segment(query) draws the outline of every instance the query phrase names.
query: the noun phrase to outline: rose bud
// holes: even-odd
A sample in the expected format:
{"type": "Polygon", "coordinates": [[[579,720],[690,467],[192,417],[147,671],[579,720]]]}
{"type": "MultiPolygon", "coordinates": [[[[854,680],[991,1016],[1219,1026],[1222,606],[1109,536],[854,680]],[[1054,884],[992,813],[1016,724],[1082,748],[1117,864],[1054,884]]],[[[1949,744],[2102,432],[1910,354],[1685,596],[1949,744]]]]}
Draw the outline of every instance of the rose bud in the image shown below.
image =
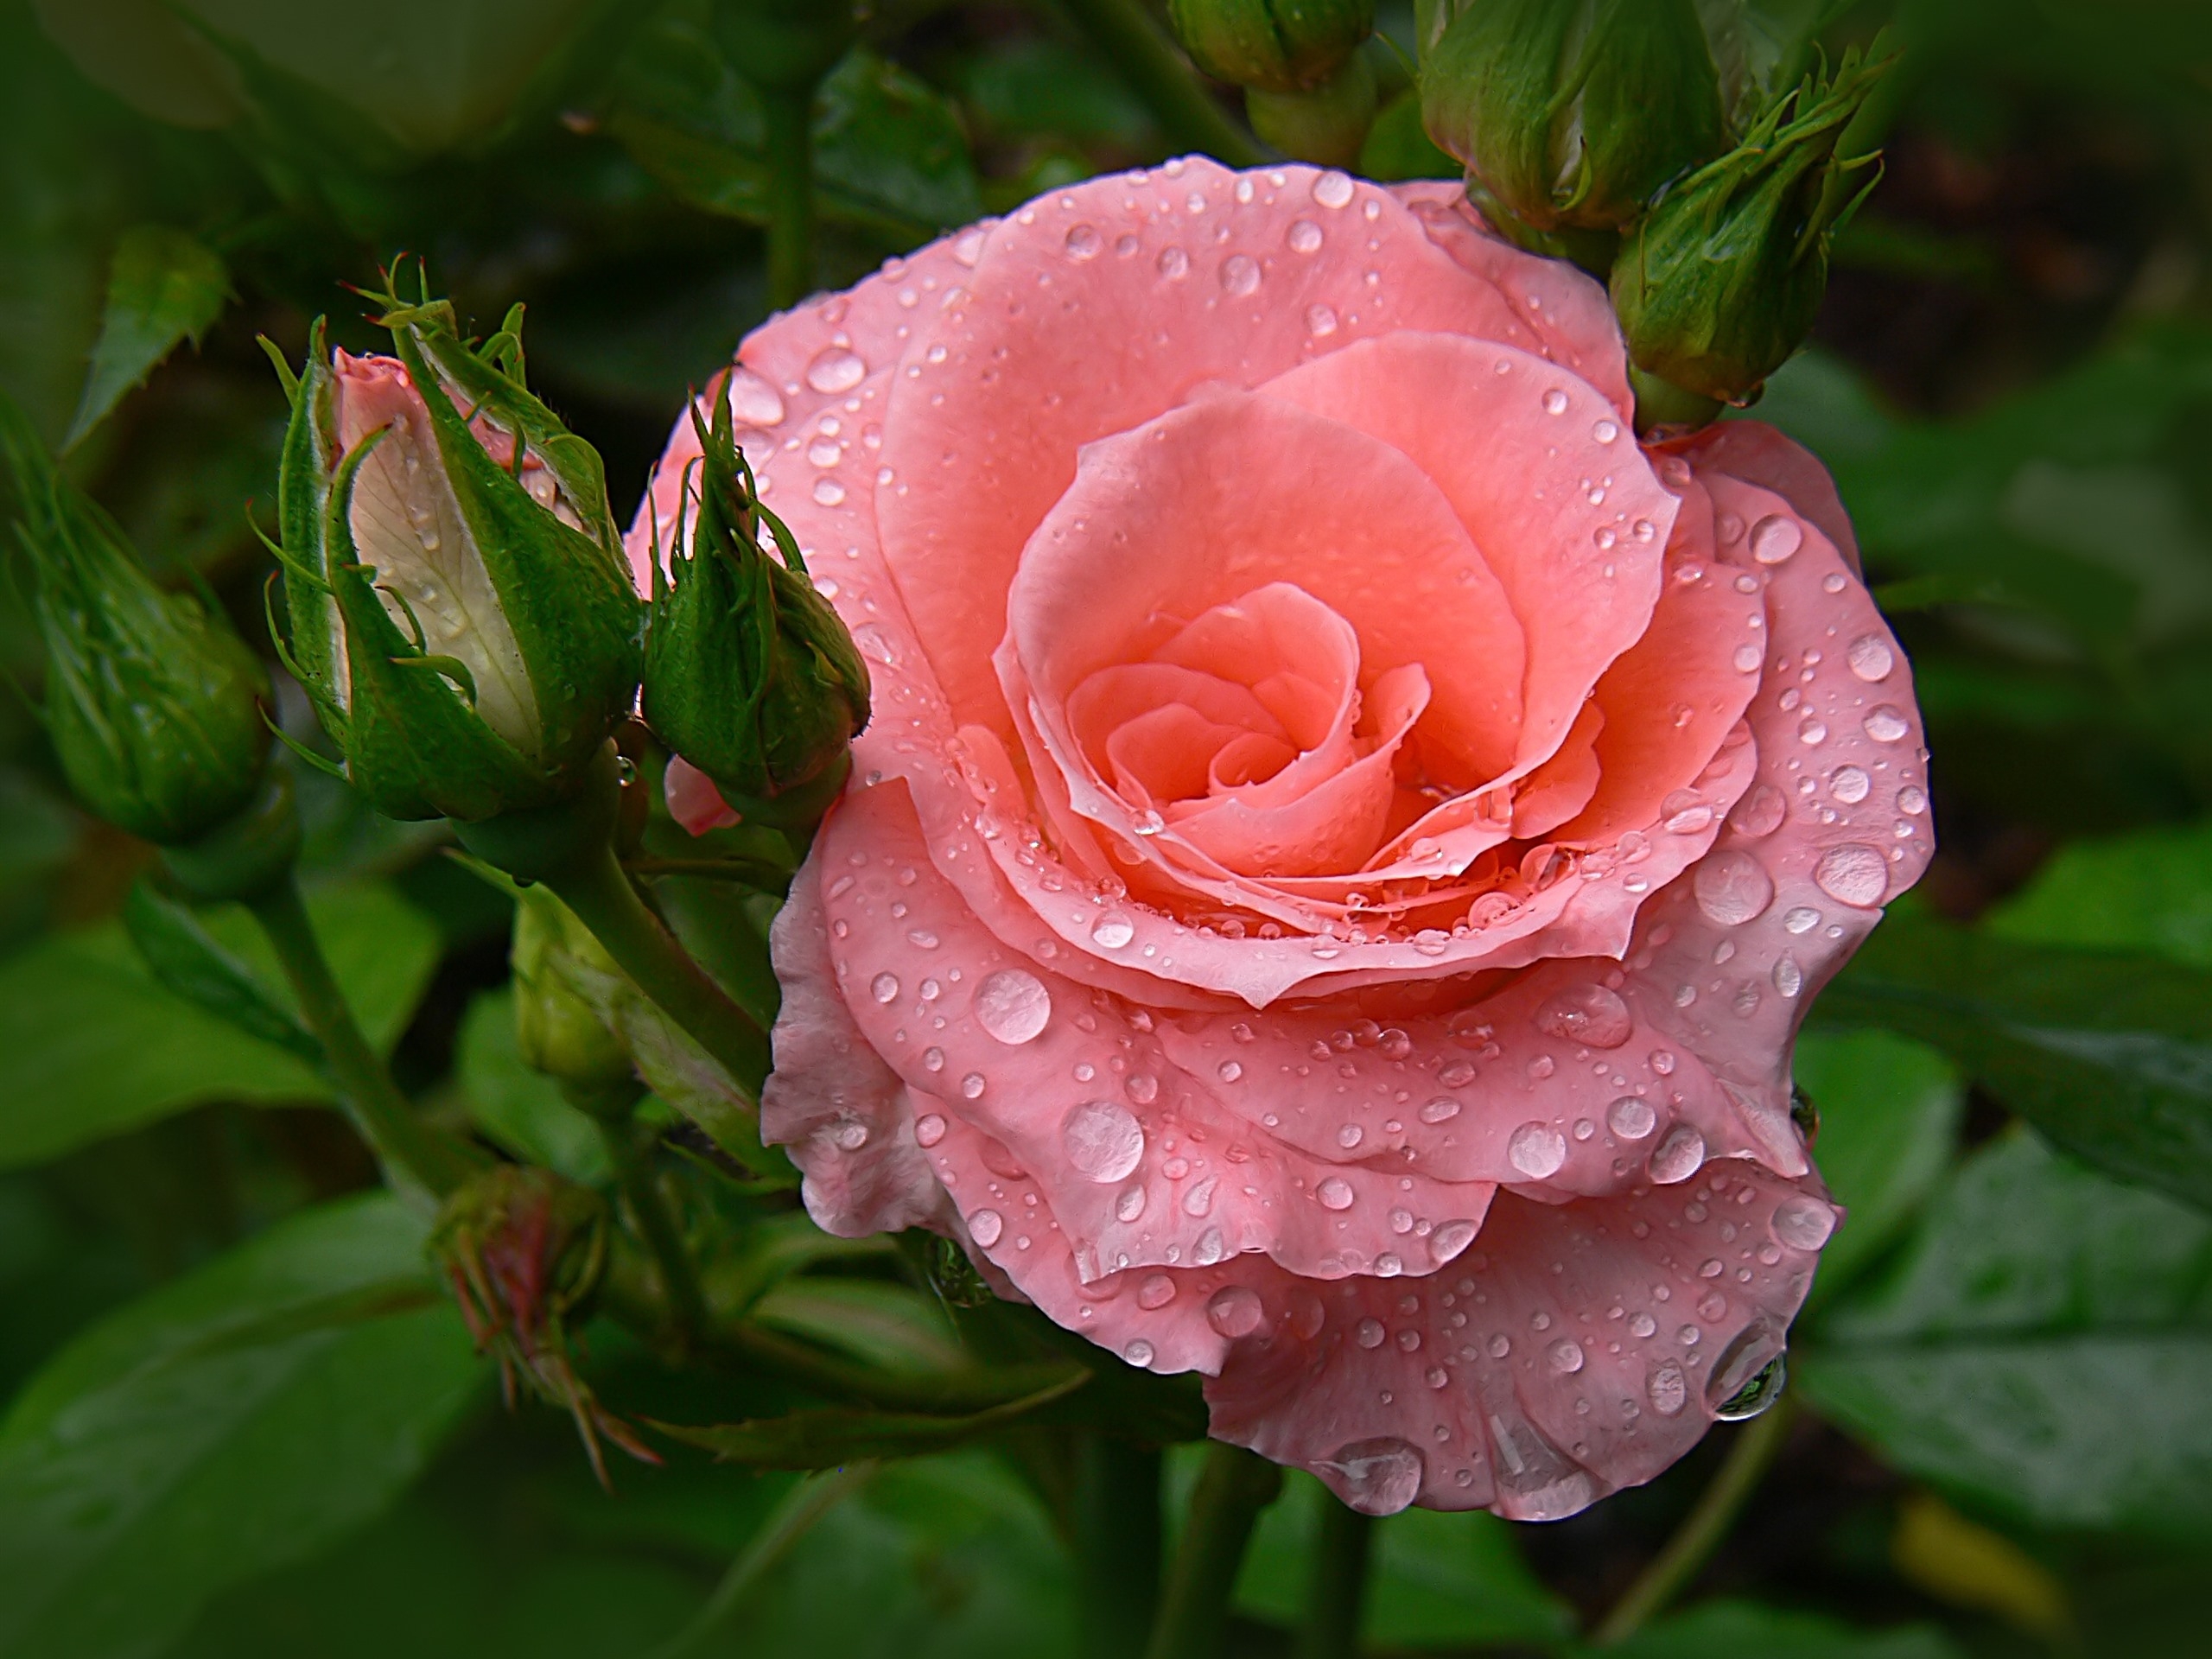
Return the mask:
{"type": "Polygon", "coordinates": [[[850,742],[869,720],[869,677],[846,626],[813,585],[797,543],[781,519],[759,504],[752,471],[734,442],[727,380],[710,429],[693,410],[693,426],[702,452],[687,545],[681,518],[665,568],[657,562],[645,652],[644,713],[655,732],[743,813],[775,821],[810,822],[844,780],[850,742]],[[774,557],[761,545],[764,530],[777,550],[774,557]]]}
{"type": "Polygon", "coordinates": [[[592,933],[542,885],[519,888],[511,951],[518,1052],[525,1066],[585,1090],[625,1086],[637,1075],[629,1052],[594,1007],[586,988],[591,980],[621,982],[621,971],[592,933]]]}
{"type": "Polygon", "coordinates": [[[1331,76],[1312,89],[1280,93],[1256,87],[1246,90],[1246,116],[1255,134],[1266,143],[1295,159],[1350,168],[1356,167],[1377,111],[1378,92],[1375,73],[1363,55],[1355,52],[1331,76]]]}
{"type": "Polygon", "coordinates": [[[1853,51],[1825,83],[1811,78],[1773,103],[1737,148],[1675,187],[1631,233],[1611,270],[1611,296],[1628,343],[1643,422],[1710,419],[1713,403],[1747,404],[1809,331],[1826,289],[1831,239],[1876,180],[1853,193],[1852,177],[1873,164],[1874,156],[1843,156],[1837,152],[1849,124],[1894,58],[1869,60],[1853,51]]]}
{"type": "Polygon", "coordinates": [[[1726,143],[1719,79],[1693,0],[1461,0],[1461,9],[1424,60],[1421,84],[1425,126],[1439,146],[1461,160],[1485,194],[1484,214],[1514,239],[1568,227],[1607,231],[1624,227],[1670,179],[1719,153],[1726,143]]]}
{"type": "Polygon", "coordinates": [[[1169,13],[1174,30],[1197,67],[1216,79],[1267,92],[1290,93],[1313,89],[1331,79],[1373,29],[1373,0],[1171,0],[1169,13]]]}
{"type": "Polygon", "coordinates": [[[598,455],[525,390],[515,324],[476,352],[459,339],[448,304],[393,302],[381,323],[391,330],[397,357],[326,355],[318,321],[303,376],[289,386],[294,411],[285,442],[280,497],[289,632],[287,663],[308,691],[355,786],[385,816],[477,820],[562,798],[632,707],[638,677],[640,609],[622,575],[598,455]]]}
{"type": "Polygon", "coordinates": [[[263,713],[270,700],[269,679],[260,662],[201,594],[165,593],[152,582],[114,518],[60,478],[42,443],[15,406],[0,397],[0,445],[16,480],[19,537],[36,583],[32,609],[48,659],[43,720],[65,774],[76,796],[95,814],[133,834],[168,847],[194,842],[245,812],[264,779],[271,743],[263,713]]]}

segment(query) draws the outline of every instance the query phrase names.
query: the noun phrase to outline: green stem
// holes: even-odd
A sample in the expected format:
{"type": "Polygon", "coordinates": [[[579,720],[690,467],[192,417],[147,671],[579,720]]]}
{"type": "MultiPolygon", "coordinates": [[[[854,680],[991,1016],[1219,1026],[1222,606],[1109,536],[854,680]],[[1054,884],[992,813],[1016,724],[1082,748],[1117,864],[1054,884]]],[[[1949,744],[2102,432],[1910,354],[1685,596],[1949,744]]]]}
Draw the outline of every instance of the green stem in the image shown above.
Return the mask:
{"type": "Polygon", "coordinates": [[[777,1567],[797,1542],[830,1510],[864,1484],[875,1472],[876,1464],[866,1461],[807,1476],[793,1486],[734,1561],[705,1604],[679,1633],[654,1652],[652,1659],[680,1659],[708,1649],[713,1637],[723,1632],[747,1594],[777,1567]]]}
{"type": "Polygon", "coordinates": [[[297,997],[304,1021],[323,1045],[325,1060],[353,1122],[372,1148],[394,1185],[442,1199],[482,1166],[468,1146],[423,1120],[392,1081],[388,1070],[364,1037],[329,968],[294,876],[289,873],[245,901],[270,942],[297,997]]]}
{"type": "Polygon", "coordinates": [[[1298,1659],[1350,1659],[1357,1653],[1365,1590],[1374,1539],[1374,1519],[1336,1501],[1323,1503],[1304,1622],[1294,1649],[1298,1659]]]}
{"type": "Polygon", "coordinates": [[[596,1122],[617,1176],[619,1189],[632,1220],[658,1269],[670,1313],[665,1330],[683,1354],[696,1350],[706,1325],[705,1300],[696,1269],[658,1179],[653,1154],[657,1139],[636,1122],[633,1109],[645,1090],[635,1079],[607,1088],[564,1083],[563,1094],[596,1122]]]}
{"type": "Polygon", "coordinates": [[[1172,145],[1209,154],[1233,167],[1260,167],[1270,159],[1267,152],[1216,104],[1173,41],[1136,0],[1060,0],[1063,6],[1147,106],[1172,145]]]}
{"type": "Polygon", "coordinates": [[[1738,1431],[1724,1463],[1675,1532],[1601,1622],[1591,1639],[1599,1647],[1624,1642],[1666,1606],[1692,1582],[1732,1528],[1772,1461],[1788,1432],[1794,1412],[1786,1398],[1738,1431]]]}
{"type": "Polygon", "coordinates": [[[1192,1497],[1187,1521],[1166,1580],[1157,1619],[1144,1652],[1147,1659],[1217,1659],[1223,1649],[1234,1587],[1250,1535],[1260,1514],[1281,1491],[1281,1469],[1248,1451],[1217,1441],[1208,1443],[1205,1463],[1192,1497]]]}
{"type": "Polygon", "coordinates": [[[787,309],[814,289],[815,213],[811,120],[815,82],[804,85],[760,88],[766,118],[769,302],[772,309],[787,309]]]}
{"type": "Polygon", "coordinates": [[[1159,1449],[1100,1433],[1087,1433],[1077,1441],[1074,1520],[1076,1566],[1084,1649],[1089,1659],[1122,1659],[1142,1652],[1157,1607],[1161,1554],[1160,1455],[1159,1449]]]}

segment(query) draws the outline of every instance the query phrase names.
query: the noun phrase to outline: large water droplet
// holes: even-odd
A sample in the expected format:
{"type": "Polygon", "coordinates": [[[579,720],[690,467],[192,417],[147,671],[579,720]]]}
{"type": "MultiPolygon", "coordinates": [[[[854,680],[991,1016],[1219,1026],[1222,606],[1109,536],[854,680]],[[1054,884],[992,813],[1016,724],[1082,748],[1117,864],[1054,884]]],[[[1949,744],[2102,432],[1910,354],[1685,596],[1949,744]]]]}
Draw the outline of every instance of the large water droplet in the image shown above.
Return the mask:
{"type": "Polygon", "coordinates": [[[1088,223],[1079,223],[1069,230],[1065,239],[1065,248],[1069,257],[1078,262],[1089,261],[1101,251],[1102,239],[1095,226],[1088,223]]]}
{"type": "Polygon", "coordinates": [[[895,1001],[899,995],[900,982],[896,976],[887,971],[874,976],[871,984],[871,994],[879,1004],[887,1004],[895,1001]]]}
{"type": "Polygon", "coordinates": [[[1845,843],[1829,849],[1816,864],[1813,876],[1817,886],[1832,898],[1860,909],[1880,904],[1888,885],[1888,866],[1880,850],[1861,843],[1845,843]]]}
{"type": "Polygon", "coordinates": [[[1154,1344],[1147,1339],[1139,1338],[1129,1343],[1123,1351],[1123,1357],[1129,1364],[1140,1367],[1149,1366],[1155,1355],[1154,1344]]]}
{"type": "Polygon", "coordinates": [[[1323,245],[1324,237],[1320,227],[1312,220],[1301,218],[1292,224],[1286,235],[1286,244],[1293,251],[1301,254],[1313,254],[1323,245]]]}
{"type": "Polygon", "coordinates": [[[1156,1310],[1166,1306],[1174,1299],[1178,1290],[1174,1281],[1168,1274],[1157,1272],[1147,1275],[1139,1285],[1136,1298],[1139,1306],[1147,1311],[1156,1310]]]}
{"type": "Polygon", "coordinates": [[[1686,1180],[1697,1173],[1705,1161],[1707,1145],[1700,1133],[1688,1124],[1676,1124],[1653,1151],[1648,1166],[1651,1179],[1657,1184],[1674,1185],[1686,1180]]]}
{"type": "Polygon", "coordinates": [[[1774,1212],[1770,1224],[1777,1240],[1796,1250],[1808,1252],[1820,1250],[1835,1229],[1835,1211],[1830,1205],[1810,1196],[1796,1195],[1780,1203],[1774,1212]]]}
{"type": "Polygon", "coordinates": [[[1609,1049],[1623,1046],[1634,1029],[1634,1020],[1624,1000],[1614,991],[1595,982],[1586,982],[1565,988],[1543,1003],[1533,1020],[1538,1029],[1550,1035],[1596,1048],[1609,1049]]]}
{"type": "Polygon", "coordinates": [[[1322,1180],[1316,1188],[1317,1199],[1326,1209],[1340,1211],[1350,1208],[1355,1200],[1355,1193],[1351,1185],[1341,1178],[1332,1176],[1322,1180]]]}
{"type": "Polygon", "coordinates": [[[867,376],[866,361],[849,348],[832,346],[813,357],[804,373],[806,384],[816,392],[830,395],[849,391],[867,376]]]}
{"type": "Polygon", "coordinates": [[[1606,1116],[1608,1127],[1616,1136],[1626,1141],[1638,1141],[1649,1135],[1656,1125],[1656,1109],[1645,1100],[1634,1096],[1623,1096],[1614,1100],[1608,1107],[1606,1116]]]}
{"type": "Polygon", "coordinates": [[[1564,415],[1570,403],[1567,395],[1562,389],[1552,388],[1543,392],[1541,402],[1545,411],[1553,416],[1564,415]]]}
{"type": "Polygon", "coordinates": [[[1687,1402],[1688,1392],[1687,1381],[1681,1366],[1669,1362],[1652,1370],[1647,1382],[1647,1395],[1655,1410],[1663,1416],[1673,1416],[1680,1414],[1687,1402]]]}
{"type": "Polygon", "coordinates": [[[1740,833],[1752,838],[1764,837],[1780,828],[1787,815],[1787,801],[1779,790],[1762,782],[1748,791],[1730,814],[1729,822],[1740,833]]]}
{"type": "Polygon", "coordinates": [[[1249,255],[1240,253],[1231,255],[1224,261],[1219,270],[1218,279],[1223,290],[1232,298],[1248,296],[1255,291],[1261,284],[1262,274],[1258,263],[1249,255]]]}
{"type": "Polygon", "coordinates": [[[1871,790],[1871,779],[1864,770],[1853,765],[1838,767],[1831,775],[1829,781],[1830,792],[1838,800],[1846,804],[1855,804],[1866,799],[1871,790]]]}
{"type": "Polygon", "coordinates": [[[1498,1493],[1497,1510],[1510,1518],[1526,1521],[1557,1520],[1579,1512],[1592,1502],[1595,1493],[1590,1475],[1542,1435],[1508,1397],[1497,1402],[1488,1414],[1498,1493]]]}
{"type": "Polygon", "coordinates": [[[1117,1220],[1125,1224],[1133,1223],[1141,1217],[1146,1207],[1146,1191],[1141,1185],[1126,1189],[1116,1197],[1115,1211],[1117,1220]]]}
{"type": "Polygon", "coordinates": [[[1246,1286],[1229,1286],[1217,1292],[1207,1302],[1206,1315],[1209,1323],[1219,1334],[1232,1340],[1250,1335],[1260,1328],[1265,1320],[1264,1306],[1259,1294],[1246,1286]]]}
{"type": "Polygon", "coordinates": [[[1785,1340],[1782,1329],[1763,1317],[1751,1321],[1729,1342],[1716,1359],[1707,1384],[1706,1399],[1720,1421],[1739,1421],[1760,1414],[1778,1399],[1786,1379],[1783,1361],[1785,1340]]]}
{"type": "Polygon", "coordinates": [[[1783,515],[1771,515],[1760,519],[1751,529],[1750,544],[1754,560],[1764,564],[1777,564],[1786,561],[1798,550],[1802,543],[1802,531],[1796,521],[1783,515]]]}
{"type": "Polygon", "coordinates": [[[1895,743],[1904,738],[1910,730],[1910,724],[1901,709],[1892,704],[1881,704],[1868,712],[1862,723],[1863,728],[1870,738],[1883,743],[1895,743]]]}
{"type": "Polygon", "coordinates": [[[1407,1442],[1393,1436],[1358,1440],[1338,1449],[1333,1457],[1315,1465],[1315,1470],[1349,1508],[1371,1516],[1395,1515],[1410,1506],[1421,1491],[1426,1466],[1421,1452],[1407,1442]]]}
{"type": "Polygon", "coordinates": [[[1876,683],[1886,678],[1894,668],[1894,653],[1889,643],[1878,634],[1866,634],[1854,639],[1847,649],[1847,662],[1852,672],[1863,682],[1876,683]]]}
{"type": "Polygon", "coordinates": [[[1585,1364],[1585,1353],[1580,1344],[1569,1339],[1564,1339],[1553,1344],[1548,1351],[1547,1357],[1552,1370],[1561,1375],[1579,1372],[1585,1364]]]}
{"type": "Polygon", "coordinates": [[[785,410],[785,401],[773,385],[743,365],[734,367],[727,380],[732,417],[735,423],[759,428],[772,428],[784,420],[785,410]]]}
{"type": "Polygon", "coordinates": [[[1317,302],[1308,308],[1306,316],[1306,324],[1309,334],[1317,338],[1325,338],[1334,334],[1339,327],[1339,316],[1332,307],[1324,302],[1317,302]]]}
{"type": "Polygon", "coordinates": [[[1429,1244],[1432,1259],[1440,1267],[1448,1263],[1464,1253],[1478,1234],[1477,1224],[1464,1218],[1454,1218],[1438,1226],[1431,1235],[1429,1244]]]}
{"type": "Polygon", "coordinates": [[[1313,182],[1311,193],[1313,200],[1322,207],[1334,210],[1348,206],[1353,198],[1355,188],[1352,179],[1343,172],[1332,169],[1319,174],[1313,182]]]}
{"type": "Polygon", "coordinates": [[[968,1226],[970,1236],[979,1246],[988,1249],[1001,1237],[1003,1228],[1002,1217],[995,1210],[983,1209],[974,1212],[968,1218],[968,1226]]]}
{"type": "Polygon", "coordinates": [[[1045,1030],[1052,1014],[1052,1001],[1048,990],[1034,976],[1020,968],[1008,968],[990,974],[978,984],[972,1004],[978,1021],[990,1036],[1007,1046],[1020,1046],[1032,1041],[1045,1030]]]}
{"type": "Polygon", "coordinates": [[[931,1112],[917,1120],[915,1126],[915,1138],[918,1145],[925,1149],[932,1147],[940,1142],[947,1131],[947,1121],[941,1116],[931,1112]]]}
{"type": "Polygon", "coordinates": [[[1189,268],[1189,256],[1181,246],[1171,245],[1162,250],[1156,260],[1156,268],[1163,277],[1172,281],[1180,280],[1187,274],[1189,268]]]}
{"type": "Polygon", "coordinates": [[[1773,899],[1775,889],[1772,877],[1758,858],[1739,849],[1726,849],[1711,854],[1698,864],[1693,875],[1693,888],[1699,908],[1711,921],[1724,926],[1740,925],[1763,914],[1773,899]]]}
{"type": "Polygon", "coordinates": [[[1566,1138],[1548,1123],[1532,1121],[1518,1126],[1509,1137],[1508,1159],[1514,1170],[1532,1179],[1545,1179],[1556,1173],[1565,1163],[1567,1150],[1566,1138]]]}
{"type": "Polygon", "coordinates": [[[1126,947],[1134,938],[1135,927],[1128,918],[1117,912],[1109,912],[1099,918],[1091,929],[1091,939],[1103,949],[1114,950],[1126,947]]]}
{"type": "Polygon", "coordinates": [[[1090,1100],[1070,1108],[1060,1125],[1063,1147],[1071,1166],[1089,1180],[1103,1184],[1119,1181],[1132,1173],[1141,1160],[1145,1145],[1144,1130],[1135,1116],[1120,1103],[1106,1100],[1090,1100]]]}
{"type": "Polygon", "coordinates": [[[1771,972],[1771,980],[1777,991],[1785,998],[1795,998],[1802,991],[1803,981],[1802,970],[1794,957],[1785,951],[1776,962],[1771,972]]]}
{"type": "Polygon", "coordinates": [[[1422,1122],[1433,1125],[1444,1122],[1457,1116],[1461,1109],[1461,1103],[1449,1096],[1439,1096],[1431,1100],[1420,1108],[1417,1116],[1422,1122]]]}

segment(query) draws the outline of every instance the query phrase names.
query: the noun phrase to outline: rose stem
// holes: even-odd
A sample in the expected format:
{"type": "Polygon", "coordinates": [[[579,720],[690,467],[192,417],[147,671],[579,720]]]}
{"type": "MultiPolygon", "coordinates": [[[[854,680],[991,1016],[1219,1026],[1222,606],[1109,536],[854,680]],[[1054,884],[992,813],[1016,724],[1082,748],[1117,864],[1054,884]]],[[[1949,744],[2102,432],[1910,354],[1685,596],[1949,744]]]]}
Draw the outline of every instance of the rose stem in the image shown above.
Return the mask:
{"type": "Polygon", "coordinates": [[[703,1650],[709,1638],[721,1632],[751,1590],[764,1580],[817,1521],[873,1477],[877,1465],[871,1460],[807,1475],[793,1485],[730,1566],[705,1603],[681,1631],[653,1653],[651,1659],[677,1659],[703,1650]]]}
{"type": "Polygon", "coordinates": [[[1281,1491],[1280,1468],[1245,1449],[1217,1441],[1207,1443],[1206,1460],[1191,1498],[1187,1521],[1175,1556],[1169,1567],[1157,1619],[1145,1652],[1146,1659],[1217,1659],[1222,1650],[1234,1586],[1257,1516],[1281,1491]]]}
{"type": "Polygon", "coordinates": [[[772,310],[788,308],[813,290],[815,206],[810,121],[815,86],[810,81],[802,86],[760,86],[766,123],[768,236],[767,269],[769,304],[772,310]]]}
{"type": "Polygon", "coordinates": [[[333,976],[292,872],[289,871],[245,903],[268,938],[297,997],[304,1021],[323,1045],[325,1061],[352,1118],[397,1187],[434,1199],[447,1196],[482,1166],[467,1145],[420,1118],[360,1031],[333,976]]]}
{"type": "Polygon", "coordinates": [[[1298,1659],[1351,1659],[1357,1651],[1364,1593],[1374,1537],[1374,1519],[1337,1501],[1325,1500],[1322,1506],[1305,1618],[1294,1650],[1298,1659]]]}
{"type": "Polygon", "coordinates": [[[1213,100],[1174,44],[1136,0],[1062,0],[1064,8],[1109,60],[1125,83],[1144,102],[1172,144],[1207,153],[1233,167],[1248,168],[1263,165],[1270,157],[1254,138],[1235,124],[1213,100]]]}
{"type": "Polygon", "coordinates": [[[563,1094],[596,1122],[617,1176],[619,1188],[639,1234],[657,1267],[670,1309],[667,1332],[686,1356],[696,1347],[705,1325],[705,1303],[697,1273],[655,1173],[653,1154],[658,1137],[635,1122],[634,1109],[646,1090],[633,1078],[609,1086],[563,1084],[563,1094]]]}
{"type": "Polygon", "coordinates": [[[1795,1414],[1786,1398],[1737,1432],[1726,1459],[1679,1528],[1600,1623],[1591,1639],[1602,1647],[1626,1640],[1688,1586],[1728,1533],[1778,1451],[1795,1414]]]}
{"type": "Polygon", "coordinates": [[[1084,1652],[1092,1659],[1122,1659],[1142,1651],[1158,1605],[1161,1548],[1160,1455],[1160,1450],[1099,1433],[1083,1435],[1077,1443],[1074,1508],[1075,1558],[1084,1652]]]}

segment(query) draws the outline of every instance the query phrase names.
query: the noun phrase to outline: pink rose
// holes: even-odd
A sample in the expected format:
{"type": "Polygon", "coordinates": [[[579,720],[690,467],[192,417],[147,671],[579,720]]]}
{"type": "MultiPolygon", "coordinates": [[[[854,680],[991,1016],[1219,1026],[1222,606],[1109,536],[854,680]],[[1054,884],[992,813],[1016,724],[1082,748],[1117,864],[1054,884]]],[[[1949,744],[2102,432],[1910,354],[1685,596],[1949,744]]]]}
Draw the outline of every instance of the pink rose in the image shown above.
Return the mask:
{"type": "MultiPolygon", "coordinates": [[[[877,715],[774,933],[785,999],[763,1126],[795,1153],[813,1217],[839,1235],[922,1224],[962,1239],[995,1281],[1136,1365],[1205,1373],[1215,1434],[1317,1472],[1358,1509],[1489,1507],[1521,1518],[1559,1517],[1663,1469],[1776,1357],[1836,1218],[1790,1118],[1790,1044],[1805,1004],[1929,856],[1923,757],[1907,667],[1859,579],[1847,523],[1819,464],[1768,428],[1739,423],[1647,452],[1633,438],[1622,346],[1603,290],[1580,273],[1506,247],[1441,184],[1381,188],[1298,166],[1240,175],[1197,160],[1059,192],[762,327],[743,346],[730,389],[762,486],[872,663],[877,715]]],[[[684,421],[652,489],[665,524],[696,445],[684,421]]],[[[723,809],[679,761],[671,797],[696,828],[723,809]]]]}

